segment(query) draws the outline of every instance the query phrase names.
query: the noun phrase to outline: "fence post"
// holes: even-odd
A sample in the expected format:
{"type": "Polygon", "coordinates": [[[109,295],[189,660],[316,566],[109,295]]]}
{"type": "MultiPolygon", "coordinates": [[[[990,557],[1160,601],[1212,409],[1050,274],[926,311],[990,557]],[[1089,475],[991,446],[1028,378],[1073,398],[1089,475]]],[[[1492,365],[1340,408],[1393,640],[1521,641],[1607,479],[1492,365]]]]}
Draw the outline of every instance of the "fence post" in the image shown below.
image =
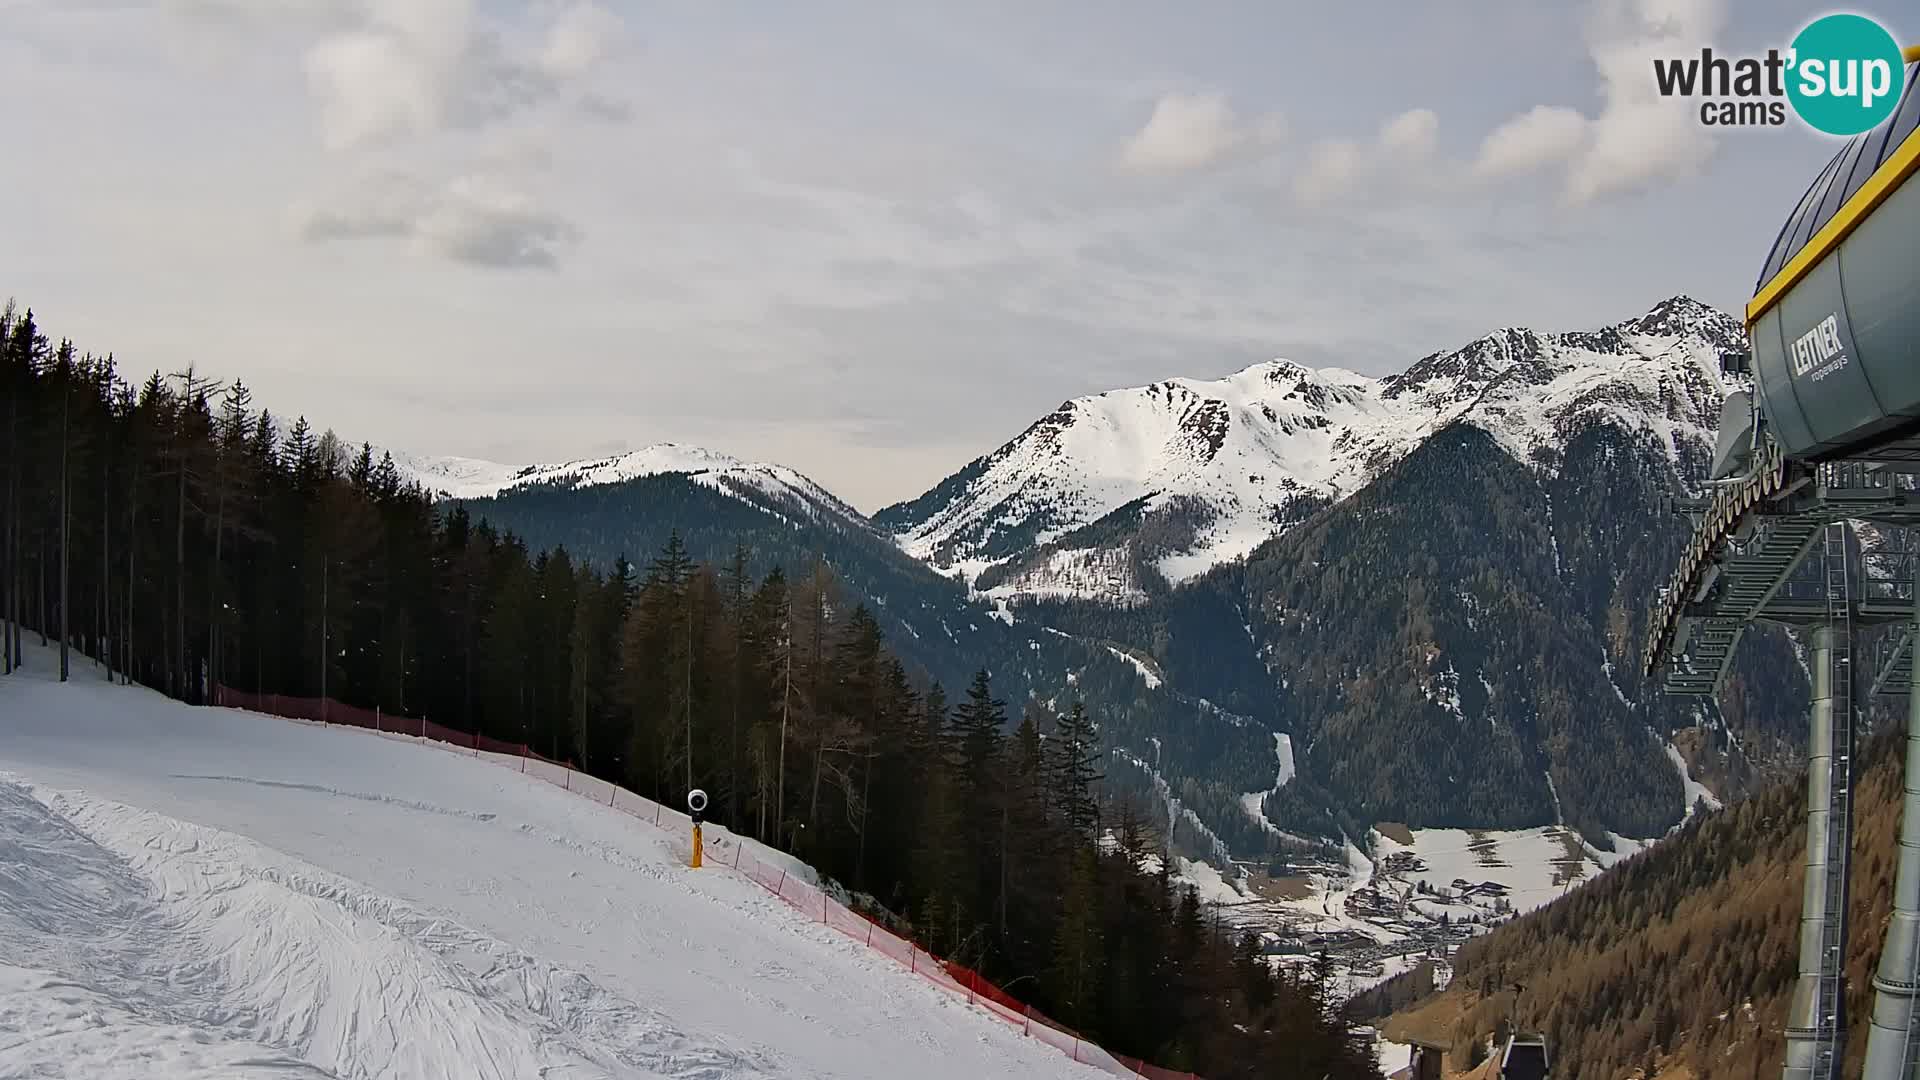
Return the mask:
{"type": "Polygon", "coordinates": [[[776,895],[781,895],[783,894],[786,872],[782,869],[781,877],[778,885],[775,890],[776,895]]]}
{"type": "Polygon", "coordinates": [[[969,974],[966,985],[969,995],[969,1004],[973,1003],[975,999],[974,983],[978,974],[969,970],[969,974]]]}
{"type": "Polygon", "coordinates": [[[1027,1036],[1031,1037],[1031,1011],[1030,1007],[1023,1004],[1022,1009],[1023,1015],[1025,1019],[1024,1032],[1027,1036]]]}
{"type": "Polygon", "coordinates": [[[425,725],[427,721],[424,715],[420,719],[420,732],[419,737],[423,740],[426,738],[425,725]]]}
{"type": "Polygon", "coordinates": [[[381,709],[379,705],[376,705],[376,732],[383,731],[382,722],[381,709]]]}
{"type": "Polygon", "coordinates": [[[870,919],[869,922],[869,930],[866,941],[866,947],[871,948],[874,924],[870,919]]]}
{"type": "Polygon", "coordinates": [[[829,899],[823,888],[822,895],[823,926],[828,923],[828,909],[829,899]]]}
{"type": "Polygon", "coordinates": [[[737,837],[735,843],[736,850],[733,867],[737,871],[743,846],[737,837]]]}
{"type": "Polygon", "coordinates": [[[910,941],[910,973],[917,973],[917,957],[919,949],[917,945],[910,941]]]}
{"type": "Polygon", "coordinates": [[[1072,1052],[1072,1060],[1077,1063],[1079,1061],[1078,1056],[1079,1045],[1080,1041],[1076,1035],[1072,1052]]]}

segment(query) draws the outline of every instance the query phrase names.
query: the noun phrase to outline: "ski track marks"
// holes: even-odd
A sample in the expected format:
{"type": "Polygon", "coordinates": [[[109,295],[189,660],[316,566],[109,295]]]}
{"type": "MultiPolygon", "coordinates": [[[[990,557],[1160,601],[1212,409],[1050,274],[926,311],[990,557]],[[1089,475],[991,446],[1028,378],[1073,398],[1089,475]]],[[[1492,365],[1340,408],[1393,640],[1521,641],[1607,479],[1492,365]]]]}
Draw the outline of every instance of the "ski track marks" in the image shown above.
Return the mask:
{"type": "MultiPolygon", "coordinates": [[[[0,1076],[106,1076],[564,1078],[626,1077],[725,1080],[773,1075],[770,1063],[737,1048],[692,1039],[655,1012],[607,992],[582,974],[544,964],[498,941],[230,834],[74,793],[37,788],[0,773],[0,956],[0,1030],[32,1035],[0,1036],[0,1076]]],[[[486,819],[417,803],[412,809],[486,819]]]]}

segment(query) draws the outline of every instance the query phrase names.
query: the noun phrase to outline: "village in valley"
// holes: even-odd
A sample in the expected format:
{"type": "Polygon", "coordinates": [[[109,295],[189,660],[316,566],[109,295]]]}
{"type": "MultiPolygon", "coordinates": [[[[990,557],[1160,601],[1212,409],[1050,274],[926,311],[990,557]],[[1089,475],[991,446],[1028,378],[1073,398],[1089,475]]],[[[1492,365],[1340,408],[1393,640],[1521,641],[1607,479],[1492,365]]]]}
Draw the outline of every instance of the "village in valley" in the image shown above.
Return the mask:
{"type": "Polygon", "coordinates": [[[1426,963],[1436,986],[1444,987],[1452,975],[1452,957],[1460,944],[1519,914],[1540,906],[1642,846],[1636,841],[1618,837],[1614,852],[1602,852],[1582,842],[1572,830],[1558,825],[1517,831],[1413,830],[1387,822],[1368,832],[1365,851],[1355,844],[1293,853],[1264,865],[1236,861],[1231,880],[1208,864],[1176,857],[1178,877],[1194,886],[1215,917],[1227,926],[1254,931],[1271,964],[1300,967],[1318,978],[1334,980],[1338,996],[1352,996],[1426,963]]]}

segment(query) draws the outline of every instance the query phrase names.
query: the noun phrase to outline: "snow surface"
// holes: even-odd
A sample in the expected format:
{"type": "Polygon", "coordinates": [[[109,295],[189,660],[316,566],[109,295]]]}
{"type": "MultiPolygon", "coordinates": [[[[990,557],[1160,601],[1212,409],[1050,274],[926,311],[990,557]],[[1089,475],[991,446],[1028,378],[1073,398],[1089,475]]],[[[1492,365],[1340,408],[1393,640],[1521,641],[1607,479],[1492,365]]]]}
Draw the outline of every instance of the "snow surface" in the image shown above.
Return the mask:
{"type": "MultiPolygon", "coordinates": [[[[1710,449],[1724,388],[1718,368],[1719,352],[1739,331],[1731,317],[1679,296],[1634,319],[1594,332],[1549,335],[1508,327],[1453,351],[1425,357],[1401,374],[1376,380],[1337,368],[1312,369],[1283,359],[1258,364],[1218,380],[1178,379],[1072,399],[967,470],[967,479],[951,496],[931,505],[916,505],[896,538],[909,553],[942,566],[980,568],[1023,555],[1138,501],[1148,513],[1177,502],[1198,507],[1199,534],[1190,546],[1163,556],[1158,569],[1173,582],[1188,580],[1225,561],[1242,558],[1280,531],[1289,504],[1304,496],[1337,500],[1353,493],[1438,431],[1460,421],[1479,427],[1524,465],[1549,464],[1569,437],[1595,422],[1610,422],[1640,434],[1670,457],[1710,449]]],[[[1042,566],[997,589],[1041,595],[1079,592],[1098,600],[1117,587],[1082,566],[1106,566],[1103,547],[1057,549],[1046,560],[1065,572],[1056,579],[1042,566]]]]}
{"type": "Polygon", "coordinates": [[[1398,875],[1406,881],[1423,881],[1435,888],[1451,894],[1456,878],[1476,884],[1486,881],[1497,882],[1509,888],[1508,899],[1516,914],[1525,913],[1558,898],[1569,887],[1596,875],[1624,854],[1610,859],[1579,841],[1572,831],[1556,825],[1509,831],[1472,831],[1453,829],[1412,830],[1413,845],[1403,845],[1376,832],[1370,835],[1375,849],[1382,857],[1396,851],[1410,851],[1424,862],[1427,869],[1398,875]],[[1581,854],[1576,862],[1569,853],[1565,840],[1572,839],[1581,854]]]}
{"type": "Polygon", "coordinates": [[[1273,787],[1265,791],[1250,792],[1241,797],[1242,808],[1254,822],[1276,836],[1286,837],[1290,835],[1277,827],[1266,816],[1264,810],[1264,799],[1270,793],[1277,793],[1297,774],[1290,734],[1274,732],[1275,750],[1278,767],[1277,777],[1273,787]]]}
{"type": "Polygon", "coordinates": [[[1383,1074],[1390,1077],[1395,1072],[1407,1068],[1411,1065],[1413,1048],[1412,1044],[1402,1044],[1391,1042],[1381,1038],[1375,1044],[1377,1059],[1383,1074]]]}
{"type": "Polygon", "coordinates": [[[685,869],[685,840],[529,776],[414,740],[176,704],[142,689],[107,686],[84,661],[74,685],[48,681],[49,653],[33,649],[28,673],[0,681],[0,1032],[0,1074],[103,1077],[642,1078],[1091,1076],[1092,1072],[793,910],[749,881],[721,868],[685,869]]]}
{"type": "Polygon", "coordinates": [[[1175,855],[1175,876],[1177,882],[1194,887],[1201,903],[1230,905],[1244,902],[1247,898],[1222,876],[1217,868],[1208,863],[1195,861],[1175,855]]]}

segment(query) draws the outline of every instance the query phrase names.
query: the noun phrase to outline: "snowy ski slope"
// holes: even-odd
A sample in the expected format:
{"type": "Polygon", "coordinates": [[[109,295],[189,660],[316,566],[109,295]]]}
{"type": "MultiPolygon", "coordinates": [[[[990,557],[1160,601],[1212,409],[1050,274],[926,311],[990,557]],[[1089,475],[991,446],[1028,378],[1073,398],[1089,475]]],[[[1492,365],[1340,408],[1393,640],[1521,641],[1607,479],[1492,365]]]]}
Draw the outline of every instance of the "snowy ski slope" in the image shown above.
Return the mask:
{"type": "Polygon", "coordinates": [[[141,689],[108,686],[84,659],[75,685],[50,682],[51,653],[33,650],[26,675],[0,681],[0,1076],[448,1078],[878,1078],[1089,1077],[1100,1074],[948,995],[724,870],[689,871],[666,833],[534,779],[442,748],[226,710],[188,708],[141,689]]]}

